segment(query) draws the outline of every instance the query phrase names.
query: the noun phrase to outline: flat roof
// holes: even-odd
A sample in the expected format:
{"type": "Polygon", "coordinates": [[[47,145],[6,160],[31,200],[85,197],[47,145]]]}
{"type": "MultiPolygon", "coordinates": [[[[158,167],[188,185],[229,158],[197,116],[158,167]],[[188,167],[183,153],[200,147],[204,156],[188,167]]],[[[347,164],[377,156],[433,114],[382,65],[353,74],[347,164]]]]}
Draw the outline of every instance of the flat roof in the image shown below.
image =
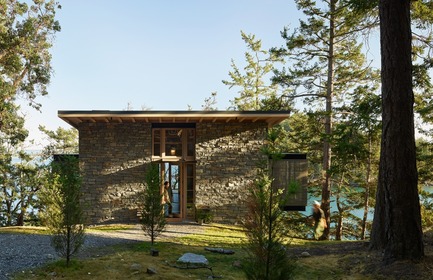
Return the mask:
{"type": "Polygon", "coordinates": [[[289,111],[155,111],[151,110],[139,111],[121,111],[99,110],[82,111],[78,110],[58,110],[58,117],[77,129],[79,124],[84,122],[91,123],[103,122],[106,123],[134,123],[138,122],[151,123],[190,123],[213,122],[225,123],[260,122],[266,122],[269,127],[279,123],[283,121],[289,117],[289,111]]]}

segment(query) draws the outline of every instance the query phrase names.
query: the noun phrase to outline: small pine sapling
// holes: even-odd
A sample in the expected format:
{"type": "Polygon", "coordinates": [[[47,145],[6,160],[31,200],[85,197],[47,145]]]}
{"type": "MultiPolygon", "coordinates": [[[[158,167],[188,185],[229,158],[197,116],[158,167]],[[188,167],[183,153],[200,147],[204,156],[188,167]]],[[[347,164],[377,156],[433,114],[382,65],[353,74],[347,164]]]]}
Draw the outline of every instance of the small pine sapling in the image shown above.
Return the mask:
{"type": "Polygon", "coordinates": [[[77,253],[84,242],[84,217],[80,202],[81,190],[81,178],[79,169],[78,158],[71,156],[63,156],[57,161],[51,163],[52,171],[49,177],[49,185],[45,186],[40,194],[41,201],[45,207],[41,213],[41,218],[44,223],[49,229],[52,235],[52,244],[54,248],[60,256],[65,257],[68,267],[72,256],[77,253]]]}
{"type": "Polygon", "coordinates": [[[145,189],[141,197],[141,226],[146,235],[150,236],[152,249],[153,251],[154,241],[164,229],[166,225],[166,220],[164,215],[161,190],[161,183],[159,171],[159,166],[153,163],[148,165],[145,175],[145,181],[144,183],[145,189]]]}

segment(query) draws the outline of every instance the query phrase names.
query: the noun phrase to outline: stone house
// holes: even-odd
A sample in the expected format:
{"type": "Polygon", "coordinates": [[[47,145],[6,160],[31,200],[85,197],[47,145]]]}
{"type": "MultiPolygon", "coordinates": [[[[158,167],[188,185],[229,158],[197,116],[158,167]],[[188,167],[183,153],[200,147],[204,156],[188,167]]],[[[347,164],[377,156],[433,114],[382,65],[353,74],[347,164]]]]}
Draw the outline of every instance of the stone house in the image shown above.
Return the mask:
{"type": "Polygon", "coordinates": [[[151,162],[159,163],[162,181],[168,181],[171,185],[172,208],[168,219],[176,221],[195,219],[195,207],[205,207],[211,210],[215,222],[235,223],[239,221],[246,209],[243,203],[248,187],[255,177],[258,162],[264,158],[260,150],[265,140],[267,129],[281,122],[289,117],[289,112],[235,111],[59,111],[58,116],[79,131],[79,156],[83,179],[83,199],[89,224],[138,222],[137,211],[137,195],[143,191],[143,182],[147,164],[151,162]]]}

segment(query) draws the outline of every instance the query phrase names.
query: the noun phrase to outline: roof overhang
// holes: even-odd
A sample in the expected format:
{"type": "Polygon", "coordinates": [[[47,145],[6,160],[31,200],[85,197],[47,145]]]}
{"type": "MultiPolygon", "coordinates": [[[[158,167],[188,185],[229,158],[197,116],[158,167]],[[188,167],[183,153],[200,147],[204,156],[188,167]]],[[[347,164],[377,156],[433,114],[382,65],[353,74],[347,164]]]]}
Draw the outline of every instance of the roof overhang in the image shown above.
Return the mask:
{"type": "Polygon", "coordinates": [[[96,123],[100,122],[107,123],[136,123],[140,122],[149,123],[195,123],[208,122],[229,123],[266,122],[270,127],[283,121],[289,117],[289,111],[104,111],[95,110],[87,111],[69,111],[59,110],[58,117],[62,119],[73,127],[78,128],[79,123],[96,123]]]}

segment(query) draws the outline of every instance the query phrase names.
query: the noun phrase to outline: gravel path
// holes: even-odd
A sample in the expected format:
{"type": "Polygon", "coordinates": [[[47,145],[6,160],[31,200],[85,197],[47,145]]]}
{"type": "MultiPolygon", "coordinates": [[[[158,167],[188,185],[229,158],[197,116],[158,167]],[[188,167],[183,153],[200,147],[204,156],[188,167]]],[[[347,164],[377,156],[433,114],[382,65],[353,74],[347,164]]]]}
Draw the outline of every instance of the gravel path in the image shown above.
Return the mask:
{"type": "MultiPolygon", "coordinates": [[[[50,243],[50,238],[48,235],[28,234],[16,234],[2,233],[0,236],[0,280],[5,280],[10,279],[10,274],[23,270],[39,266],[51,261],[56,260],[58,257],[50,243]]],[[[92,248],[97,248],[124,243],[130,243],[150,240],[144,234],[139,224],[130,229],[115,231],[92,231],[87,233],[84,245],[82,249],[84,253],[92,248]]],[[[166,238],[179,237],[193,233],[200,233],[204,231],[204,228],[194,223],[178,223],[167,225],[166,230],[157,238],[166,238]]]]}

